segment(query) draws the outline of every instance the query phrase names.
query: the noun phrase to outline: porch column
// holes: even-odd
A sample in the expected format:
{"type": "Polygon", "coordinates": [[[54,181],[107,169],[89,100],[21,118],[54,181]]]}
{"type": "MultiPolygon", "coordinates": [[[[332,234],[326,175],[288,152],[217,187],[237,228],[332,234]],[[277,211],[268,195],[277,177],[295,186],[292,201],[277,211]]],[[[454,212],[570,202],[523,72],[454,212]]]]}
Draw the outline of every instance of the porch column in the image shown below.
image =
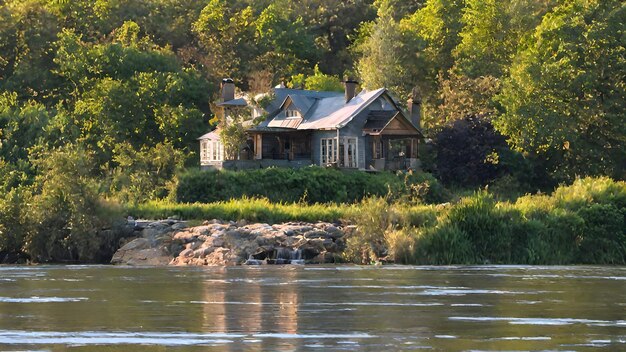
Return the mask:
{"type": "Polygon", "coordinates": [[[262,159],[262,134],[260,133],[254,135],[254,143],[255,159],[259,160],[262,159]]]}

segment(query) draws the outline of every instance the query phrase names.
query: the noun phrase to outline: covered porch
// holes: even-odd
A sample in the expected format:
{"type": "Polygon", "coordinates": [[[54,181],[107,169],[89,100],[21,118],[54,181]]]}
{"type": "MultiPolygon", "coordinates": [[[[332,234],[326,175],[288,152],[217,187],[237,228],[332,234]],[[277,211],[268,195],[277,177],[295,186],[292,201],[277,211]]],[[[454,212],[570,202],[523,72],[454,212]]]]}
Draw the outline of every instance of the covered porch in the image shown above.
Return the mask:
{"type": "Polygon", "coordinates": [[[251,133],[254,146],[254,160],[287,160],[291,161],[306,160],[311,160],[311,134],[307,131],[299,131],[290,130],[278,132],[276,131],[266,132],[260,132],[256,131],[251,133]]]}
{"type": "Polygon", "coordinates": [[[372,158],[370,164],[370,169],[381,170],[389,170],[393,171],[400,170],[415,169],[419,167],[418,154],[418,138],[415,136],[370,136],[370,145],[372,154],[372,158]]]}
{"type": "Polygon", "coordinates": [[[387,114],[387,112],[371,112],[363,131],[366,136],[370,150],[368,155],[372,158],[368,162],[370,170],[400,170],[415,169],[419,167],[418,153],[419,141],[423,136],[419,130],[411,123],[398,113],[387,114]]]}

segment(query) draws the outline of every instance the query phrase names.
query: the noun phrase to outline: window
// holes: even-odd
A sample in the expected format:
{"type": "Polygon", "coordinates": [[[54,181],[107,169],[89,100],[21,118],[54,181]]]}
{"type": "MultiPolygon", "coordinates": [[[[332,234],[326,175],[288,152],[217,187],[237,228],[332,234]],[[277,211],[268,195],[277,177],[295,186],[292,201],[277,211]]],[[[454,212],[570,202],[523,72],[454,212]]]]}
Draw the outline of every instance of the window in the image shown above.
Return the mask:
{"type": "Polygon", "coordinates": [[[201,162],[203,163],[208,161],[209,159],[209,154],[208,147],[209,141],[207,140],[202,140],[201,143],[200,148],[201,158],[201,162]]]}
{"type": "Polygon", "coordinates": [[[285,111],[285,113],[287,118],[298,118],[300,117],[300,113],[298,110],[290,109],[289,109],[285,111]]]}
{"type": "Polygon", "coordinates": [[[358,158],[357,137],[343,137],[340,141],[339,150],[340,166],[347,168],[358,168],[358,158]]]}
{"type": "Polygon", "coordinates": [[[336,138],[321,138],[321,150],[320,165],[323,166],[337,161],[338,149],[338,144],[336,138]]]}
{"type": "Polygon", "coordinates": [[[202,140],[200,144],[200,154],[201,164],[206,164],[215,161],[219,161],[223,160],[223,148],[221,142],[217,141],[209,140],[202,140]]]}

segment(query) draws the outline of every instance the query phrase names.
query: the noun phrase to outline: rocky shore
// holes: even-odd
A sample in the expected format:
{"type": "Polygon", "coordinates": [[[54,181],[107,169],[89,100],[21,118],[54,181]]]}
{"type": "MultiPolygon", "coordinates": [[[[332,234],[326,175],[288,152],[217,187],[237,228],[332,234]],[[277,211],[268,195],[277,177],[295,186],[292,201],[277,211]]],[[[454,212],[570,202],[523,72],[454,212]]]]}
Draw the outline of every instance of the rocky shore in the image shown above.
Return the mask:
{"type": "Polygon", "coordinates": [[[229,222],[217,220],[205,221],[201,226],[189,227],[186,222],[173,219],[150,221],[129,219],[129,224],[134,227],[135,237],[126,240],[125,244],[115,253],[111,261],[112,264],[135,265],[221,266],[236,265],[289,264],[312,264],[333,263],[341,261],[341,254],[345,247],[345,236],[355,231],[355,226],[321,222],[315,223],[293,222],[271,225],[263,223],[229,222]]]}

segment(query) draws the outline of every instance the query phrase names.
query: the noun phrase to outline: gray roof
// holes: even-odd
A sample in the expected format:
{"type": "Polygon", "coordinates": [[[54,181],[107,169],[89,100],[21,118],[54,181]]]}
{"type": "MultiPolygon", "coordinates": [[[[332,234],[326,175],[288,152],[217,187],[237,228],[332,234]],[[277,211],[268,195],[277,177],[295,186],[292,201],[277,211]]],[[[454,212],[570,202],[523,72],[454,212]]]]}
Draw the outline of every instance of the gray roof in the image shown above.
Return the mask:
{"type": "Polygon", "coordinates": [[[345,95],[341,92],[337,92],[317,91],[297,89],[279,88],[275,88],[273,91],[275,98],[266,108],[267,111],[271,113],[279,109],[282,105],[287,97],[288,96],[298,96],[315,99],[327,98],[328,97],[342,97],[345,95]]]}
{"type": "Polygon", "coordinates": [[[366,109],[381,96],[386,95],[392,103],[391,110],[374,110],[369,113],[365,129],[380,129],[387,125],[398,112],[407,123],[412,124],[385,87],[372,91],[363,91],[346,103],[344,94],[336,92],[325,92],[280,88],[275,88],[275,98],[266,109],[270,116],[250,131],[277,132],[299,130],[337,129],[346,126],[353,118],[366,109]],[[283,109],[288,98],[292,101],[294,106],[301,112],[303,118],[286,117],[283,109]]]}
{"type": "Polygon", "coordinates": [[[379,130],[386,126],[389,122],[398,112],[396,111],[373,110],[368,113],[367,120],[364,126],[364,129],[379,130]]]}
{"type": "Polygon", "coordinates": [[[239,98],[228,101],[222,102],[215,104],[218,106],[246,106],[248,105],[245,99],[243,98],[239,98]]]}

